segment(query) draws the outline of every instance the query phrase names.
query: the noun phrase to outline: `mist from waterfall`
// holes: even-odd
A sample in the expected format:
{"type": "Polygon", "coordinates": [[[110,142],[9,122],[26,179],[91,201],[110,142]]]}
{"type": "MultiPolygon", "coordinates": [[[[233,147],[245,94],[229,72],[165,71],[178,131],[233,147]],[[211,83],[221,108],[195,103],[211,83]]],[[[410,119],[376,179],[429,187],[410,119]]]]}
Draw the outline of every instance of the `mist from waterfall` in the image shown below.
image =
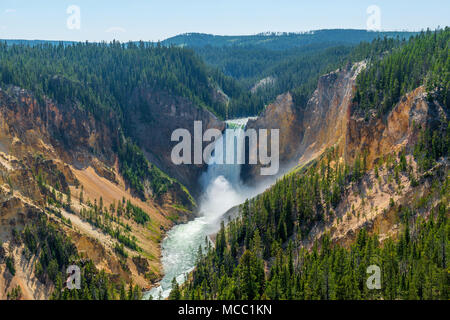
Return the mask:
{"type": "Polygon", "coordinates": [[[176,278],[178,283],[183,283],[186,279],[187,274],[195,268],[199,247],[205,248],[208,236],[215,233],[219,230],[223,215],[231,208],[242,203],[247,199],[255,196],[263,191],[268,186],[261,186],[257,188],[250,188],[244,185],[241,180],[241,165],[235,161],[245,154],[245,150],[243,142],[245,138],[245,128],[248,118],[227,121],[227,128],[235,129],[234,135],[227,135],[227,130],[215,144],[215,148],[211,157],[208,161],[208,170],[202,174],[200,181],[203,191],[199,201],[199,217],[185,224],[179,225],[170,230],[162,244],[162,262],[165,274],[159,286],[153,289],[144,296],[148,299],[150,295],[155,299],[167,298],[170,293],[172,280],[176,278]],[[234,163],[227,163],[226,158],[230,151],[226,149],[227,145],[234,145],[234,163]]]}
{"type": "Polygon", "coordinates": [[[208,220],[212,227],[218,228],[221,216],[229,209],[245,201],[243,190],[245,189],[240,178],[241,170],[241,165],[237,163],[237,159],[244,157],[245,149],[243,144],[245,136],[245,127],[249,118],[239,119],[227,121],[227,129],[221,138],[216,142],[214,152],[211,158],[207,161],[208,165],[207,171],[201,176],[200,181],[203,189],[203,193],[200,199],[199,210],[200,214],[208,220]],[[233,150],[226,149],[232,146],[233,150]],[[234,159],[228,155],[234,155],[234,159]],[[227,162],[227,155],[229,158],[227,162]],[[235,132],[227,131],[231,130],[235,132]]]}

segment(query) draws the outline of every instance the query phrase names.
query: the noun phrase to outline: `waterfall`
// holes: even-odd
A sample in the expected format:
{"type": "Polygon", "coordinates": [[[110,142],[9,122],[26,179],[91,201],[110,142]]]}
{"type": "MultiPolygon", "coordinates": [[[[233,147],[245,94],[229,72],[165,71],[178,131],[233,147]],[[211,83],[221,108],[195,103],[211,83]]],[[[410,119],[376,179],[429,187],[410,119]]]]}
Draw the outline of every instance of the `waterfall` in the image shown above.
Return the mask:
{"type": "Polygon", "coordinates": [[[247,193],[240,179],[241,167],[237,162],[244,154],[245,150],[243,142],[245,135],[245,127],[249,118],[226,121],[226,132],[216,141],[214,151],[211,157],[207,162],[208,166],[207,171],[200,177],[203,193],[199,200],[199,217],[185,224],[175,226],[168,233],[162,244],[162,262],[165,275],[158,286],[145,294],[144,298],[148,299],[152,297],[153,299],[166,298],[170,294],[172,281],[175,277],[178,283],[183,283],[187,274],[194,268],[199,247],[205,247],[206,243],[205,238],[219,230],[222,215],[231,208],[245,201],[247,193]],[[232,145],[234,149],[233,153],[229,152],[232,145]],[[234,154],[234,159],[229,155],[234,154]]]}
{"type": "Polygon", "coordinates": [[[206,172],[201,175],[200,182],[203,188],[203,194],[200,200],[200,213],[211,222],[220,218],[222,214],[232,207],[239,204],[242,200],[241,193],[243,186],[240,176],[241,172],[241,164],[238,163],[238,159],[245,159],[245,149],[244,145],[245,133],[245,127],[249,118],[230,120],[226,122],[226,129],[224,133],[216,143],[213,155],[207,162],[209,167],[206,172]]]}
{"type": "Polygon", "coordinates": [[[208,167],[207,172],[203,174],[200,180],[203,187],[207,186],[215,179],[222,176],[234,186],[238,188],[241,184],[240,178],[241,166],[238,162],[238,159],[243,159],[245,150],[243,146],[245,135],[245,126],[248,120],[246,117],[245,119],[231,120],[226,122],[227,127],[221,138],[216,142],[213,156],[207,161],[208,167]],[[227,150],[231,147],[234,150],[227,150]]]}

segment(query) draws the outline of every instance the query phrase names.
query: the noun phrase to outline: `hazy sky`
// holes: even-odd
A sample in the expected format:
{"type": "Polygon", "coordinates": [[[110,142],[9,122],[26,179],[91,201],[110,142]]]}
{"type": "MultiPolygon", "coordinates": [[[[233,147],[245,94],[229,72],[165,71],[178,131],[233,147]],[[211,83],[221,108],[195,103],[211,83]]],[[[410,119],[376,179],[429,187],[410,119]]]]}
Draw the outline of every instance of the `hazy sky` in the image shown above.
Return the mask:
{"type": "Polygon", "coordinates": [[[234,35],[239,34],[252,34],[269,31],[281,31],[294,32],[328,28],[349,28],[366,29],[368,16],[367,8],[372,5],[378,6],[381,12],[380,25],[382,30],[418,30],[450,25],[450,0],[384,0],[374,1],[356,0],[352,1],[344,0],[211,0],[73,0],[69,1],[61,0],[0,0],[0,39],[30,39],[94,41],[115,39],[123,41],[132,40],[161,40],[180,33],[193,32],[234,35]],[[76,10],[68,15],[67,10],[73,4],[80,9],[79,30],[76,10]],[[72,17],[68,25],[66,20],[72,17]]]}

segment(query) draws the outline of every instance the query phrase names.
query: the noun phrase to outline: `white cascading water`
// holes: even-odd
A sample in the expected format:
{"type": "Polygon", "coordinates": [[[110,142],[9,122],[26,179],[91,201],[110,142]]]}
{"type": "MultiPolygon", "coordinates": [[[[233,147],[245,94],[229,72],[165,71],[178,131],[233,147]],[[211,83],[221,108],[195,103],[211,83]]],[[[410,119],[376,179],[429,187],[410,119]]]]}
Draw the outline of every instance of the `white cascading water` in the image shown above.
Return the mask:
{"type": "MultiPolygon", "coordinates": [[[[179,284],[183,283],[187,274],[194,269],[199,247],[206,245],[205,237],[218,231],[222,215],[231,208],[242,203],[248,198],[252,197],[262,190],[249,189],[242,185],[240,177],[241,167],[236,161],[232,164],[216,164],[221,156],[224,163],[226,151],[216,148],[212,157],[208,162],[208,169],[202,176],[200,180],[203,187],[203,194],[199,202],[199,217],[185,224],[175,226],[168,233],[162,244],[162,262],[165,275],[158,286],[149,291],[143,296],[147,299],[151,298],[156,299],[166,298],[170,295],[172,281],[175,276],[179,284]]],[[[248,118],[227,121],[227,126],[238,130],[235,135],[237,139],[243,141],[248,118]]],[[[235,151],[235,159],[245,152],[243,144],[234,143],[236,149],[238,145],[243,147],[235,151]]],[[[227,139],[234,139],[234,135],[227,137],[226,133],[221,137],[225,149],[227,139]]]]}

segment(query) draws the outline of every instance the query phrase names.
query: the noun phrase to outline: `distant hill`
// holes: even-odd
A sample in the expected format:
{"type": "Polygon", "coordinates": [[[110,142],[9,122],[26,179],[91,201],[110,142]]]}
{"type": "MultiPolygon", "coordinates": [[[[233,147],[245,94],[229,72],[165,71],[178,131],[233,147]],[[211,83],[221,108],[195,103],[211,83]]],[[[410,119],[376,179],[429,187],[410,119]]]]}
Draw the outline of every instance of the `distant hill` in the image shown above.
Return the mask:
{"type": "Polygon", "coordinates": [[[357,44],[363,41],[370,42],[379,37],[394,37],[407,38],[418,33],[414,32],[399,32],[395,31],[383,32],[376,32],[364,30],[344,29],[330,29],[328,30],[319,30],[300,33],[265,33],[254,35],[232,36],[221,36],[208,34],[194,33],[188,33],[176,36],[162,41],[163,45],[172,45],[194,47],[215,46],[213,47],[232,46],[237,46],[241,47],[252,46],[275,50],[283,50],[321,43],[338,44],[357,44]]]}
{"type": "MultiPolygon", "coordinates": [[[[223,90],[230,100],[225,103],[212,100],[211,91],[208,84],[201,90],[204,94],[199,95],[196,90],[183,94],[190,98],[194,97],[203,100],[200,104],[207,106],[221,118],[231,118],[258,114],[268,103],[273,102],[278,95],[287,91],[295,91],[294,97],[296,101],[306,101],[314,90],[319,75],[326,73],[342,65],[349,60],[354,60],[350,56],[355,48],[363,42],[370,43],[379,38],[396,39],[407,39],[417,33],[411,32],[375,32],[364,30],[340,29],[311,31],[302,33],[263,33],[255,35],[231,36],[220,36],[207,34],[193,33],[182,34],[165,40],[158,44],[153,42],[134,42],[126,43],[124,47],[144,46],[149,47],[167,46],[185,47],[184,52],[192,49],[206,64],[201,63],[194,58],[199,64],[206,79],[209,75],[214,74],[214,81],[219,89],[223,90]],[[249,91],[264,78],[273,78],[272,82],[256,91],[249,91]]],[[[22,45],[35,47],[43,44],[58,45],[62,43],[65,47],[78,44],[81,42],[45,40],[6,40],[7,45],[22,45]]],[[[190,77],[195,75],[188,70],[185,76],[190,77]]],[[[365,58],[364,54],[358,58],[365,58]]]]}
{"type": "MultiPolygon", "coordinates": [[[[198,33],[186,33],[175,36],[162,41],[161,44],[168,45],[195,47],[214,46],[212,47],[233,46],[245,47],[252,46],[257,46],[263,48],[275,50],[281,50],[306,46],[310,45],[327,43],[331,45],[342,44],[357,44],[363,41],[370,42],[379,37],[398,37],[407,39],[419,32],[401,32],[397,31],[377,32],[364,30],[350,29],[325,29],[298,33],[290,33],[286,32],[280,33],[271,32],[252,35],[230,36],[226,36],[198,33]]],[[[16,39],[0,39],[0,41],[5,41],[8,45],[19,44],[37,45],[47,43],[55,45],[61,43],[68,45],[78,43],[76,41],[42,40],[38,39],[34,40],[16,39]]],[[[148,44],[152,42],[144,42],[148,44]]]]}
{"type": "Polygon", "coordinates": [[[9,45],[27,45],[34,46],[44,44],[48,44],[57,45],[61,43],[62,43],[67,46],[68,45],[75,44],[78,42],[72,41],[68,41],[48,40],[34,40],[14,39],[0,39],[1,42],[5,42],[9,45]]]}

